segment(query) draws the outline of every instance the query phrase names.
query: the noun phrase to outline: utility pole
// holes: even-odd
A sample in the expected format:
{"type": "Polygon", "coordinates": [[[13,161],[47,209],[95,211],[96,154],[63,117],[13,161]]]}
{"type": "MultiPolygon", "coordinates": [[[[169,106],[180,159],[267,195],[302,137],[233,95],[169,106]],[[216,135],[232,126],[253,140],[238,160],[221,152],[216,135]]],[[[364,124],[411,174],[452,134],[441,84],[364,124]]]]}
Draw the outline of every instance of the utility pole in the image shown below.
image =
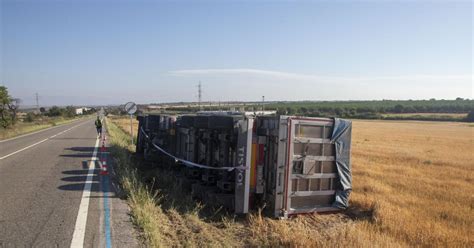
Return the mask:
{"type": "Polygon", "coordinates": [[[38,113],[40,112],[39,103],[39,94],[37,93],[35,94],[36,100],[36,106],[38,113]]]}
{"type": "Polygon", "coordinates": [[[264,110],[264,106],[265,96],[262,96],[262,113],[264,110]]]}
{"type": "Polygon", "coordinates": [[[202,92],[201,81],[199,81],[198,88],[198,102],[199,110],[202,111],[201,100],[202,102],[202,92]]]}

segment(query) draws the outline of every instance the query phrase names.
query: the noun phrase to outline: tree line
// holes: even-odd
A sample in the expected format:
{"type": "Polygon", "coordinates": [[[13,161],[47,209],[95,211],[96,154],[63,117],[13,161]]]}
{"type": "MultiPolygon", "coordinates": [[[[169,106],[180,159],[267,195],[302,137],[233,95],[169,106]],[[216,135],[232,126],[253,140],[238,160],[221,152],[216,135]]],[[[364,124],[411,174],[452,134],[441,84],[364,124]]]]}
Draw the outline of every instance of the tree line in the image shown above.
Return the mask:
{"type": "Polygon", "coordinates": [[[449,117],[437,118],[422,116],[394,116],[388,117],[384,114],[430,113],[432,114],[441,113],[472,113],[465,118],[466,121],[472,121],[471,116],[474,115],[474,100],[458,98],[455,100],[418,100],[396,101],[392,100],[372,101],[348,101],[332,102],[328,101],[318,102],[279,102],[266,104],[264,109],[272,110],[276,110],[278,114],[299,115],[329,117],[355,118],[366,119],[412,119],[435,120],[444,120],[448,121],[457,120],[449,117]]]}
{"type": "MultiPolygon", "coordinates": [[[[395,119],[418,120],[449,121],[474,121],[474,100],[458,98],[454,100],[438,100],[434,99],[426,100],[389,100],[367,101],[309,101],[287,102],[268,102],[263,105],[264,110],[273,110],[282,115],[301,115],[317,117],[335,117],[365,119],[395,119]],[[439,114],[437,113],[462,114],[466,114],[465,118],[437,115],[438,116],[428,114],[439,114]],[[413,114],[415,113],[422,113],[425,115],[402,116],[404,115],[388,115],[391,114],[413,114]]],[[[243,106],[244,105],[232,106],[237,110],[243,109],[246,111],[254,111],[262,109],[262,104],[250,104],[243,106]]],[[[171,111],[186,112],[194,112],[199,111],[199,107],[193,106],[172,108],[171,111]]],[[[201,110],[210,111],[222,110],[221,106],[205,106],[201,110]]]]}
{"type": "Polygon", "coordinates": [[[17,98],[13,98],[13,97],[9,95],[7,88],[4,86],[0,86],[0,125],[1,127],[6,128],[16,123],[17,119],[17,114],[20,104],[21,100],[17,98]]]}
{"type": "MultiPolygon", "coordinates": [[[[4,129],[14,125],[18,122],[18,114],[21,101],[20,99],[12,97],[8,92],[8,89],[4,86],[0,86],[0,127],[4,128],[4,129]]],[[[60,117],[71,118],[76,116],[76,108],[72,106],[63,107],[53,106],[47,110],[43,107],[39,108],[39,113],[32,112],[28,112],[23,120],[23,121],[28,122],[32,122],[42,117],[60,117]]],[[[96,112],[96,109],[92,108],[86,111],[83,111],[83,114],[91,114],[96,112]]]]}

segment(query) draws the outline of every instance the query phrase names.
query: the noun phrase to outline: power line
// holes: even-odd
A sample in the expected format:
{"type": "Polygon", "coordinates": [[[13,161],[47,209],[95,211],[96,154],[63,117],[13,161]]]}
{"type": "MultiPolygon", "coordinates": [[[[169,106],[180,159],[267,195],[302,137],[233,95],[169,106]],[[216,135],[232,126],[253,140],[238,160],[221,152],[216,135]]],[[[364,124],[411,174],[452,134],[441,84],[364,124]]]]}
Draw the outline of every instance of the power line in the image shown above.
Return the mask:
{"type": "Polygon", "coordinates": [[[39,94],[37,93],[35,94],[36,100],[36,106],[38,113],[40,111],[39,104],[39,94]]]}
{"type": "Polygon", "coordinates": [[[198,102],[199,110],[202,111],[202,105],[201,107],[202,97],[202,90],[201,81],[199,81],[198,88],[198,102]]]}

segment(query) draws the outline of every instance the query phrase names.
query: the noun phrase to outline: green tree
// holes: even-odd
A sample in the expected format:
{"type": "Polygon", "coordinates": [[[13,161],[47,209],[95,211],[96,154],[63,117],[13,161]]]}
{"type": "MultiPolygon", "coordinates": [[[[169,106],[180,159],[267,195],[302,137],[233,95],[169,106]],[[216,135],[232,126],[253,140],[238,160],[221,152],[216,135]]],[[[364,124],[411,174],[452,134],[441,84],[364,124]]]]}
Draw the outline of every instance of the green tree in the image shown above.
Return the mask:
{"type": "Polygon", "coordinates": [[[64,115],[67,117],[74,117],[76,115],[75,110],[76,109],[72,106],[67,106],[64,112],[64,115]]]}
{"type": "Polygon", "coordinates": [[[275,110],[277,110],[277,114],[280,115],[285,115],[286,113],[286,108],[282,107],[279,107],[275,110]]]}
{"type": "Polygon", "coordinates": [[[10,104],[11,98],[8,93],[8,89],[4,86],[0,86],[0,125],[4,128],[6,128],[11,125],[12,122],[11,117],[8,106],[10,104]]]}
{"type": "Polygon", "coordinates": [[[24,120],[26,122],[32,122],[34,121],[36,117],[34,113],[30,112],[28,112],[24,120]]]}
{"type": "Polygon", "coordinates": [[[61,116],[62,112],[60,108],[56,106],[52,106],[54,107],[51,107],[48,111],[47,115],[52,117],[57,116],[61,116]]]}
{"type": "Polygon", "coordinates": [[[474,122],[474,110],[471,110],[468,114],[466,118],[466,121],[470,122],[474,122]]]}
{"type": "Polygon", "coordinates": [[[399,104],[395,106],[393,110],[393,112],[398,113],[403,113],[404,111],[404,106],[400,104],[399,104]]]}
{"type": "Polygon", "coordinates": [[[11,98],[10,100],[10,104],[7,104],[11,115],[13,125],[14,124],[15,124],[17,120],[17,112],[20,106],[21,100],[17,98],[11,98]]]}
{"type": "Polygon", "coordinates": [[[299,112],[303,114],[307,114],[308,113],[308,109],[305,107],[301,107],[299,112]]]}
{"type": "Polygon", "coordinates": [[[11,125],[16,123],[17,117],[17,111],[19,108],[21,101],[21,100],[17,98],[13,98],[9,95],[8,90],[5,86],[0,86],[0,125],[4,128],[6,128],[11,125]]]}
{"type": "Polygon", "coordinates": [[[291,107],[287,107],[286,112],[286,114],[291,115],[295,113],[294,109],[291,107]]]}

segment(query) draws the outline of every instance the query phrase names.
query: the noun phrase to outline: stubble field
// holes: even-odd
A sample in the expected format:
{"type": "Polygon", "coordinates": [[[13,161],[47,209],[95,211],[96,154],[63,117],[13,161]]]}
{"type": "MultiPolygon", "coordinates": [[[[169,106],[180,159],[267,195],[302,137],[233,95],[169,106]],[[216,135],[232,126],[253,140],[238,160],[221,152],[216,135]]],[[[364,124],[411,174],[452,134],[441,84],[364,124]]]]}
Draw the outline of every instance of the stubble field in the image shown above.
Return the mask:
{"type": "Polygon", "coordinates": [[[465,123],[372,121],[354,121],[353,130],[353,161],[354,191],[351,199],[352,205],[364,208],[373,205],[375,209],[374,220],[368,231],[373,229],[396,240],[409,245],[438,246],[472,246],[473,229],[474,155],[474,125],[465,123]]]}
{"type": "MultiPolygon", "coordinates": [[[[284,221],[270,219],[253,212],[247,219],[237,219],[227,215],[209,215],[205,208],[194,202],[185,194],[180,193],[166,173],[158,171],[154,172],[153,188],[160,192],[136,190],[144,186],[136,182],[129,183],[129,202],[135,223],[142,229],[144,240],[151,246],[285,246],[388,247],[425,246],[473,247],[474,243],[472,239],[474,226],[473,170],[474,166],[474,125],[465,123],[392,121],[364,121],[354,120],[353,125],[353,145],[352,154],[353,176],[353,190],[350,209],[343,213],[327,215],[307,215],[284,221]]],[[[129,130],[129,120],[114,119],[113,121],[120,129],[112,130],[112,137],[116,145],[120,145],[120,137],[126,139],[122,130],[129,130]]],[[[123,148],[134,149],[123,144],[123,148]]]]}

